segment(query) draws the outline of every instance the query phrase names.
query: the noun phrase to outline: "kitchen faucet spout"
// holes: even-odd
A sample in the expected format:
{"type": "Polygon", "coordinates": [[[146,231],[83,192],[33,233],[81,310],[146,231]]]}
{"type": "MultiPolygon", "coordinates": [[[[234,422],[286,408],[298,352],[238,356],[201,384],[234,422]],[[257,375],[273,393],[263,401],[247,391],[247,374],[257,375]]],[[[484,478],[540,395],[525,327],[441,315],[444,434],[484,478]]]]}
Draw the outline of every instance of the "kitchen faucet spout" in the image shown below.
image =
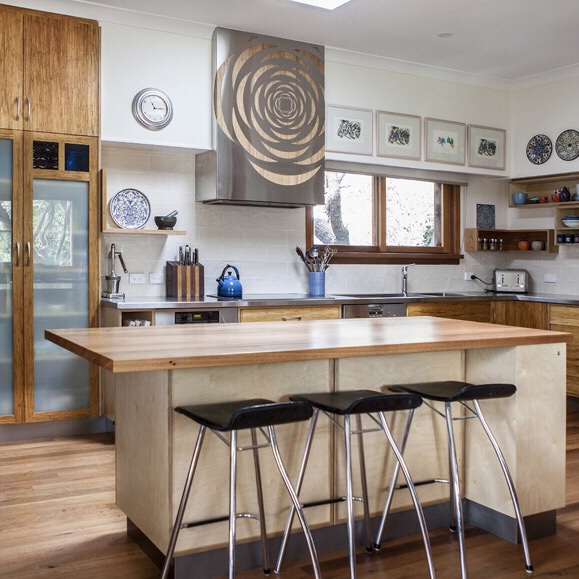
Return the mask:
{"type": "Polygon", "coordinates": [[[402,294],[405,298],[406,297],[408,292],[408,267],[415,265],[415,263],[414,263],[402,266],[402,294]]]}

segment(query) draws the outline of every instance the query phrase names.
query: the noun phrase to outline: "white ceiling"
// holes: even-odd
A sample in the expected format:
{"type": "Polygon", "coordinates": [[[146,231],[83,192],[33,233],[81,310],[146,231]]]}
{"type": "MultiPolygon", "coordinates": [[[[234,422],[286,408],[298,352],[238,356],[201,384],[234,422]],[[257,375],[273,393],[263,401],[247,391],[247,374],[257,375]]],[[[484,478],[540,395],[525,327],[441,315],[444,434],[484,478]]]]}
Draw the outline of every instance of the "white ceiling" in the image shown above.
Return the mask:
{"type": "Polygon", "coordinates": [[[331,47],[459,72],[491,79],[513,82],[579,65],[579,0],[355,0],[331,12],[283,0],[97,0],[79,0],[84,3],[118,8],[303,41],[316,43],[331,47]],[[438,37],[444,33],[452,33],[451,37],[438,37]]]}

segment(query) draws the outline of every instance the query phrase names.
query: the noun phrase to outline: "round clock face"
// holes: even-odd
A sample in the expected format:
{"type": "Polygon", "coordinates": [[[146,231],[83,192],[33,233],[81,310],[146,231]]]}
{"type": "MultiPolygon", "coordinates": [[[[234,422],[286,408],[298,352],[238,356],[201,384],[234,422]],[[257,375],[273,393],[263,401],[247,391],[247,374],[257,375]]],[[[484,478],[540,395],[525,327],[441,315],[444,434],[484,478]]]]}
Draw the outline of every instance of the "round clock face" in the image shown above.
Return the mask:
{"type": "Polygon", "coordinates": [[[157,89],[149,88],[141,91],[134,97],[132,105],[133,114],[136,120],[144,127],[151,130],[159,130],[165,127],[171,122],[173,115],[173,108],[170,98],[163,92],[157,89]]]}

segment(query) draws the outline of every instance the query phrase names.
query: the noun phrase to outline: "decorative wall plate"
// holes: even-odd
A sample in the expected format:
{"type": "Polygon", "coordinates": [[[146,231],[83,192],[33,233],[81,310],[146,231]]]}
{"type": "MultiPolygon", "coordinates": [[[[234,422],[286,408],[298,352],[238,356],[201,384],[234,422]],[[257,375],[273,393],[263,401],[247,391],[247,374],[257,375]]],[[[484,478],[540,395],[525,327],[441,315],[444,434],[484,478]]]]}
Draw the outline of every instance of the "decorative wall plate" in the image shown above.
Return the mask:
{"type": "Polygon", "coordinates": [[[111,200],[109,206],[110,213],[113,220],[118,226],[124,229],[141,229],[145,225],[149,218],[151,213],[150,204],[146,196],[141,192],[135,189],[123,189],[116,194],[111,200]]]}
{"type": "Polygon", "coordinates": [[[553,147],[550,138],[543,134],[539,134],[532,137],[527,144],[526,151],[527,158],[534,164],[544,164],[551,156],[553,147]]]}
{"type": "Polygon", "coordinates": [[[563,161],[570,161],[579,157],[579,132],[573,129],[569,129],[562,132],[557,138],[555,148],[557,154],[563,161]]]}

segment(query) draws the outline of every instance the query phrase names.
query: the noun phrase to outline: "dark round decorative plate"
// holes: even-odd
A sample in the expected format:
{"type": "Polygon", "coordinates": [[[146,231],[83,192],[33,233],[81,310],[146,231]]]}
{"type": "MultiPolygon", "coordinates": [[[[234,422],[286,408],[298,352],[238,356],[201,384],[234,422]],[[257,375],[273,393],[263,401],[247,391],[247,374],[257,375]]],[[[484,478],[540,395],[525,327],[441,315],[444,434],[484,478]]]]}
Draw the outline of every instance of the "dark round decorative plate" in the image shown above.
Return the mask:
{"type": "Polygon", "coordinates": [[[539,134],[531,138],[527,144],[526,151],[527,158],[534,164],[543,164],[551,157],[553,147],[551,140],[545,135],[539,134]]]}
{"type": "Polygon", "coordinates": [[[573,129],[569,129],[562,132],[557,138],[555,148],[557,154],[563,161],[570,161],[579,157],[579,132],[573,129]]]}

